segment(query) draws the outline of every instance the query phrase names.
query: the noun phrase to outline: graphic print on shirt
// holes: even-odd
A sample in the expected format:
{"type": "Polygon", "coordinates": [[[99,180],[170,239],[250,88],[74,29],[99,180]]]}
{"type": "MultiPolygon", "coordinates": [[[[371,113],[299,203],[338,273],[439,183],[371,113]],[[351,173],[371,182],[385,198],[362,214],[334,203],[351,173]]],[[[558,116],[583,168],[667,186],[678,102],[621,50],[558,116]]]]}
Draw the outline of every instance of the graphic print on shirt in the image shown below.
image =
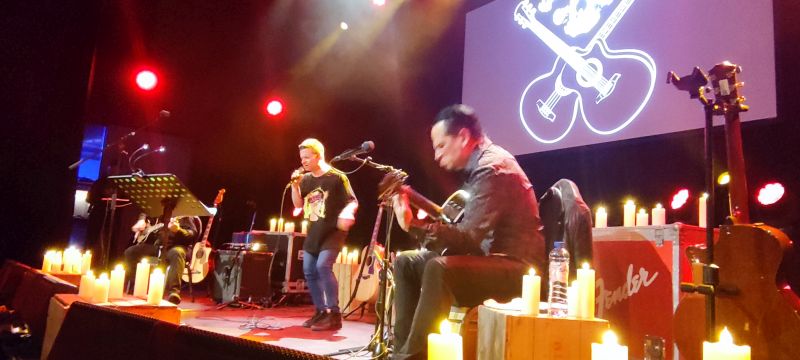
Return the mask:
{"type": "Polygon", "coordinates": [[[305,219],[306,219],[312,222],[324,219],[326,215],[325,203],[328,197],[329,193],[323,190],[319,187],[309,192],[304,199],[304,209],[305,219]]]}

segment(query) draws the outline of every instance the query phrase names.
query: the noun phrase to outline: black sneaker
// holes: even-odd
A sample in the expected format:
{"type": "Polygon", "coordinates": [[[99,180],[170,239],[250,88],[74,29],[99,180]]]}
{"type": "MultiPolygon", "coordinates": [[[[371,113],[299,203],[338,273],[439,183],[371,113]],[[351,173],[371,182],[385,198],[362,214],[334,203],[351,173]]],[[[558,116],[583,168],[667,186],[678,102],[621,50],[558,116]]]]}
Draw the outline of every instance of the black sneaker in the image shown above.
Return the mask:
{"type": "Polygon", "coordinates": [[[180,294],[178,293],[173,292],[172,294],[171,292],[168,298],[168,301],[176,305],[180,304],[181,300],[180,294]]]}
{"type": "Polygon", "coordinates": [[[342,318],[340,312],[332,312],[328,309],[319,320],[311,326],[311,330],[316,331],[327,331],[338,330],[342,328],[342,318]]]}
{"type": "Polygon", "coordinates": [[[322,318],[323,314],[324,316],[324,311],[317,310],[313,316],[302,324],[303,327],[308,328],[309,328],[322,318]]]}

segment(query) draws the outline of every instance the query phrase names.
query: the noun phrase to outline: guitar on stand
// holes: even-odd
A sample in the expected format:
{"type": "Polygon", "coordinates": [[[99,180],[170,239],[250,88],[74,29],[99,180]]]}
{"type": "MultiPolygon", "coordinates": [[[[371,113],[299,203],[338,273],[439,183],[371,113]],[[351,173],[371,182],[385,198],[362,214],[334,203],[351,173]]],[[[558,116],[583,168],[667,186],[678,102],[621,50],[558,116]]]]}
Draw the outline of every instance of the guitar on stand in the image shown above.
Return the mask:
{"type": "MultiPolygon", "coordinates": [[[[716,341],[722,327],[728,328],[736,342],[751,345],[753,359],[795,359],[800,352],[800,299],[788,286],[780,267],[791,248],[791,240],[778,229],[758,223],[749,224],[748,199],[739,115],[748,109],[738,91],[742,84],[736,79],[741,67],[727,62],[713,66],[707,77],[698,67],[684,80],[672,73],[669,80],[679,88],[690,92],[691,97],[700,99],[706,109],[707,186],[713,190],[713,178],[711,174],[710,137],[712,115],[724,115],[728,169],[732,177],[729,184],[730,224],[721,226],[718,242],[714,243],[712,238],[713,218],[709,215],[709,234],[702,285],[681,284],[681,290],[685,293],[675,312],[674,325],[676,343],[683,357],[689,359],[702,359],[702,341],[716,341]],[[715,99],[713,103],[704,97],[705,86],[710,79],[715,99]],[[706,318],[706,331],[699,329],[697,319],[706,318]]],[[[713,208],[713,202],[709,201],[709,209],[713,208]]]]}
{"type": "MultiPolygon", "coordinates": [[[[186,282],[197,283],[201,282],[213,269],[209,259],[212,249],[208,240],[215,216],[216,211],[213,211],[210,216],[203,234],[202,238],[192,246],[192,251],[190,263],[183,275],[182,280],[186,282]]],[[[224,194],[226,190],[224,188],[219,190],[212,207],[216,210],[222,202],[224,194]]]]}

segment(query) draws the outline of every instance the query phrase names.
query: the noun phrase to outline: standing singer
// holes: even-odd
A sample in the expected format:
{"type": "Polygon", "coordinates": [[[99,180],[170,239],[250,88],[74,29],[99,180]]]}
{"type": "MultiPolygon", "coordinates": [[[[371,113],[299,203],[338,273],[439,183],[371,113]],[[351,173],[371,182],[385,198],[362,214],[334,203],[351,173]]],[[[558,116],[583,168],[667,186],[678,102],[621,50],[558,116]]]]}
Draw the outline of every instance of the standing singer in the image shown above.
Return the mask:
{"type": "Polygon", "coordinates": [[[355,221],[355,215],[358,205],[356,198],[346,175],[328,164],[324,158],[324,147],[318,139],[308,138],[299,145],[299,152],[302,168],[295,171],[291,177],[292,201],[296,208],[302,207],[305,219],[309,221],[309,229],[304,245],[303,270],[316,311],[312,318],[303,323],[303,327],[310,327],[313,331],[339,330],[343,324],[338,302],[338,284],[332,269],[337,256],[344,244],[347,233],[355,221]]]}

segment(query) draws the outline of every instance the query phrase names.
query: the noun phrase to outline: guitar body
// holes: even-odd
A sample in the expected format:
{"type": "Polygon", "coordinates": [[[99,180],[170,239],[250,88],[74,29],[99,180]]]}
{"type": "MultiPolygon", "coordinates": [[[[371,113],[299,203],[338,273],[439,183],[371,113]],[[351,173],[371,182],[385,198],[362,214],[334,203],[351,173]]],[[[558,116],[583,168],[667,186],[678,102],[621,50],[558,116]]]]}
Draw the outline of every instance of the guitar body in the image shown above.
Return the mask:
{"type": "Polygon", "coordinates": [[[594,70],[598,77],[594,79],[585,79],[568,66],[571,76],[564,76],[565,86],[575,89],[579,94],[578,99],[581,116],[588,127],[596,133],[604,135],[613,134],[630,124],[639,114],[647,104],[653,92],[655,83],[656,67],[655,63],[649,55],[641,51],[632,49],[616,50],[609,49],[605,41],[601,39],[591,45],[588,52],[577,51],[594,70]]]}
{"type": "MultiPolygon", "coordinates": [[[[717,332],[727,326],[737,343],[748,343],[752,348],[752,360],[783,359],[796,359],[800,349],[800,299],[786,285],[779,275],[779,267],[791,246],[788,237],[777,229],[763,225],[733,225],[722,227],[714,253],[715,262],[719,267],[719,288],[721,292],[716,299],[717,332]],[[725,290],[735,290],[734,295],[725,290]]],[[[687,294],[681,301],[675,313],[675,340],[681,354],[686,359],[702,359],[702,343],[705,338],[704,330],[701,325],[705,318],[705,297],[698,294],[687,294]]]]}
{"type": "MultiPolygon", "coordinates": [[[[191,259],[188,266],[184,271],[182,278],[183,281],[194,283],[198,283],[205,279],[209,272],[213,271],[214,264],[210,260],[210,255],[212,251],[208,238],[215,216],[216,210],[209,218],[201,240],[195,243],[192,247],[191,259]]],[[[214,202],[215,210],[223,200],[223,197],[226,190],[224,188],[219,190],[214,202]]]]}
{"type": "Polygon", "coordinates": [[[142,231],[135,233],[133,242],[134,244],[151,243],[151,244],[155,242],[155,240],[150,240],[156,238],[156,233],[164,227],[164,223],[159,223],[152,225],[148,225],[146,229],[142,231]]]}
{"type": "MultiPolygon", "coordinates": [[[[362,249],[362,257],[361,261],[364,262],[364,269],[360,275],[354,276],[351,280],[351,288],[355,286],[358,276],[361,278],[354,300],[360,302],[376,303],[378,297],[380,262],[376,258],[375,254],[370,252],[370,246],[367,246],[362,249]]],[[[373,251],[379,252],[380,259],[385,255],[382,247],[375,246],[373,251]]]]}

